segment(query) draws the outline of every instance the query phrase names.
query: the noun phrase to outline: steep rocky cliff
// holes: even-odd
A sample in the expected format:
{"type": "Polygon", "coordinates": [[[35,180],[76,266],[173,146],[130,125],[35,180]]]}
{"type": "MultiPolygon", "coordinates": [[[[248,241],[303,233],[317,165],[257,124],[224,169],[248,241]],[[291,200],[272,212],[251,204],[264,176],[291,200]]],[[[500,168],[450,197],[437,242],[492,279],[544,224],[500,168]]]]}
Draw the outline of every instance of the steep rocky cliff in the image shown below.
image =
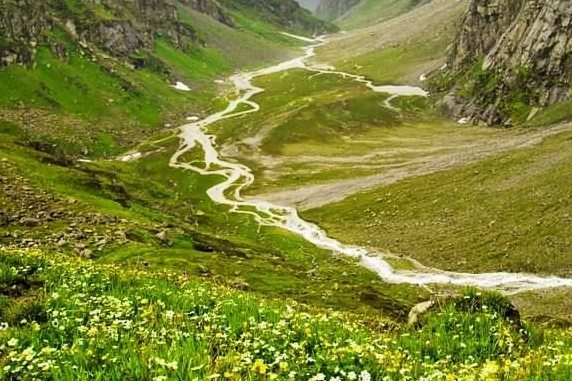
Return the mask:
{"type": "Polygon", "coordinates": [[[432,86],[435,91],[448,93],[443,102],[444,109],[454,116],[476,123],[513,125],[524,122],[540,108],[570,99],[572,94],[572,5],[569,0],[473,0],[461,23],[459,32],[450,52],[447,69],[433,77],[432,86]]]}

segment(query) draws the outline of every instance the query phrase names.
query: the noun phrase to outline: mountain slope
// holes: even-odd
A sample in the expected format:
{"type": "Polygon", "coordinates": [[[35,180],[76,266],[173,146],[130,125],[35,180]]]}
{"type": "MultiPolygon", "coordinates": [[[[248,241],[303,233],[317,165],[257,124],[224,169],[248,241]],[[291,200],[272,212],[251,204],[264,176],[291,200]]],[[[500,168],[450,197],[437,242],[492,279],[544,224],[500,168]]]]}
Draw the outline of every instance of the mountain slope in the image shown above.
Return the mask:
{"type": "Polygon", "coordinates": [[[319,17],[328,20],[334,21],[336,24],[345,29],[355,29],[365,27],[393,18],[409,11],[418,6],[429,2],[431,0],[321,0],[320,4],[316,12],[319,17]]]}
{"type": "Polygon", "coordinates": [[[334,20],[342,16],[348,12],[352,8],[358,4],[361,0],[321,0],[317,8],[316,13],[318,16],[326,20],[334,20]]]}
{"type": "Polygon", "coordinates": [[[212,81],[238,68],[285,58],[298,43],[280,34],[281,30],[308,35],[329,30],[332,26],[316,19],[292,1],[283,1],[278,8],[267,2],[254,1],[228,2],[184,0],[176,1],[159,0],[111,1],[52,0],[44,2],[25,0],[1,0],[0,5],[0,81],[8,85],[0,96],[0,115],[2,119],[16,123],[27,140],[45,140],[42,145],[68,153],[94,156],[115,154],[163,128],[164,123],[181,123],[189,113],[219,107],[213,100],[221,86],[212,81]],[[168,85],[183,81],[192,91],[175,90],[168,85]]]}
{"type": "Polygon", "coordinates": [[[319,6],[320,0],[297,0],[300,5],[305,8],[311,11],[311,12],[315,12],[318,6],[319,6]]]}
{"type": "Polygon", "coordinates": [[[522,123],[533,117],[538,109],[572,99],[572,9],[568,1],[553,1],[548,4],[538,1],[514,0],[499,2],[484,0],[474,0],[464,18],[448,59],[448,69],[438,74],[434,83],[436,91],[450,91],[450,95],[445,99],[444,105],[447,111],[457,117],[463,117],[476,123],[512,125],[522,123]]]}

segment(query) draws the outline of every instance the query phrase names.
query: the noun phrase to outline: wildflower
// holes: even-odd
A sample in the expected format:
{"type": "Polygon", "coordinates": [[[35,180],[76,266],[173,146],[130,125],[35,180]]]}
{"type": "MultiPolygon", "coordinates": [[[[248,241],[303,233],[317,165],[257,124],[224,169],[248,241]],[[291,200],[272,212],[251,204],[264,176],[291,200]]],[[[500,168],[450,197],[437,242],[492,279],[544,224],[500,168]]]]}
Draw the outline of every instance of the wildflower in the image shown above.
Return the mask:
{"type": "Polygon", "coordinates": [[[174,318],[175,314],[175,312],[171,310],[165,312],[165,317],[166,315],[167,319],[172,320],[174,318]]]}
{"type": "Polygon", "coordinates": [[[499,365],[495,362],[490,360],[486,362],[481,371],[481,376],[486,379],[487,378],[491,377],[498,373],[499,369],[500,369],[499,365]]]}
{"type": "Polygon", "coordinates": [[[165,376],[157,376],[153,378],[152,381],[166,381],[167,379],[167,377],[165,376]]]}
{"type": "Polygon", "coordinates": [[[371,376],[369,372],[365,370],[361,372],[359,378],[362,381],[371,381],[371,376]]]}
{"type": "Polygon", "coordinates": [[[7,342],[8,346],[13,347],[15,347],[18,343],[18,339],[14,338],[12,338],[7,342]]]}
{"type": "Polygon", "coordinates": [[[347,374],[347,376],[348,380],[352,381],[357,380],[357,376],[355,372],[351,371],[347,374]]]}
{"type": "Polygon", "coordinates": [[[175,361],[171,361],[173,362],[165,363],[165,367],[168,369],[173,370],[177,370],[178,368],[178,363],[175,361]]]}
{"type": "Polygon", "coordinates": [[[257,359],[252,366],[251,370],[262,375],[264,375],[265,374],[267,370],[267,367],[262,359],[257,359]]]}
{"type": "Polygon", "coordinates": [[[283,361],[279,363],[279,369],[282,371],[286,371],[288,368],[288,363],[287,363],[283,361]]]}

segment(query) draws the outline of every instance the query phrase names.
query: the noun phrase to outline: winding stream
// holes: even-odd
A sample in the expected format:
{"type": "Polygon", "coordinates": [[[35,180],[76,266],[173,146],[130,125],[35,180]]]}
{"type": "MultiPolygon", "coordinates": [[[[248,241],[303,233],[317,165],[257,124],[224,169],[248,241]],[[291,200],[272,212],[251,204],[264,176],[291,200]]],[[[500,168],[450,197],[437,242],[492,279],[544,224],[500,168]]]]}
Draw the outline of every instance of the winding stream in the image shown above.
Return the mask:
{"type": "Polygon", "coordinates": [[[563,287],[572,287],[572,279],[553,277],[542,277],[528,274],[510,273],[488,273],[476,274],[449,272],[423,266],[414,271],[395,270],[383,257],[383,253],[375,252],[362,247],[347,245],[329,237],[321,228],[300,218],[296,209],[278,205],[261,200],[245,200],[241,195],[241,191],[252,184],[255,179],[251,170],[244,165],[223,160],[217,150],[215,136],[208,134],[207,127],[219,121],[259,111],[260,106],[250,99],[265,90],[253,85],[252,81],[258,77],[292,69],[303,69],[322,74],[339,75],[364,84],[373,91],[391,94],[385,105],[392,108],[390,101],[400,96],[427,96],[426,92],[420,88],[407,86],[377,86],[362,76],[336,71],[332,68],[319,67],[306,63],[307,59],[313,57],[315,48],[326,43],[323,38],[311,39],[290,35],[288,36],[313,43],[305,49],[303,56],[257,71],[233,75],[230,79],[239,94],[236,100],[231,101],[225,110],[211,115],[204,119],[180,127],[182,143],[180,148],[172,157],[170,161],[171,167],[194,171],[202,175],[219,175],[226,179],[206,192],[215,203],[230,206],[231,212],[251,215],[261,225],[282,228],[298,235],[318,247],[356,259],[366,268],[376,273],[385,281],[391,283],[404,283],[413,285],[446,284],[460,286],[472,286],[488,289],[494,289],[507,293],[518,293],[532,290],[563,287]],[[201,148],[204,153],[204,167],[197,166],[193,163],[187,163],[180,159],[186,152],[201,148]],[[249,110],[237,111],[240,105],[249,105],[249,110]]]}

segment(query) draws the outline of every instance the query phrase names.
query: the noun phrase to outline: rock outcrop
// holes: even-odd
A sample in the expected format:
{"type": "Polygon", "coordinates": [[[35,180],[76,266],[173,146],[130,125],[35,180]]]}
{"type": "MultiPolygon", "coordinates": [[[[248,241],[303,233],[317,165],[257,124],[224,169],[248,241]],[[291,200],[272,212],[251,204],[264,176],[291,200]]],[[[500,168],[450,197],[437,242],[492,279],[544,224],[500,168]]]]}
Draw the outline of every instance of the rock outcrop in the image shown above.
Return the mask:
{"type": "Polygon", "coordinates": [[[20,0],[0,3],[0,67],[16,63],[27,64],[33,62],[38,42],[43,39],[45,33],[51,25],[46,13],[47,9],[44,3],[33,0],[20,0]]]}
{"type": "Polygon", "coordinates": [[[49,45],[56,56],[62,58],[66,57],[66,48],[60,39],[62,31],[82,49],[100,50],[112,56],[124,59],[144,49],[152,49],[155,39],[160,38],[168,41],[176,48],[184,50],[192,44],[202,44],[190,22],[180,19],[180,11],[185,9],[205,14],[219,22],[231,27],[237,27],[231,15],[233,11],[245,9],[249,12],[255,12],[262,19],[288,29],[298,29],[310,33],[323,33],[333,26],[312,17],[309,11],[303,9],[293,0],[268,1],[263,0],[85,0],[79,3],[60,0],[0,0],[0,67],[12,64],[18,64],[29,67],[34,65],[36,51],[38,44],[49,45]]]}
{"type": "Polygon", "coordinates": [[[443,104],[447,112],[458,118],[464,118],[474,123],[485,123],[491,125],[510,125],[524,122],[535,108],[548,106],[571,98],[572,70],[572,6],[569,0],[473,0],[461,23],[460,29],[450,52],[447,69],[435,75],[432,82],[437,91],[449,92],[443,104]]]}

